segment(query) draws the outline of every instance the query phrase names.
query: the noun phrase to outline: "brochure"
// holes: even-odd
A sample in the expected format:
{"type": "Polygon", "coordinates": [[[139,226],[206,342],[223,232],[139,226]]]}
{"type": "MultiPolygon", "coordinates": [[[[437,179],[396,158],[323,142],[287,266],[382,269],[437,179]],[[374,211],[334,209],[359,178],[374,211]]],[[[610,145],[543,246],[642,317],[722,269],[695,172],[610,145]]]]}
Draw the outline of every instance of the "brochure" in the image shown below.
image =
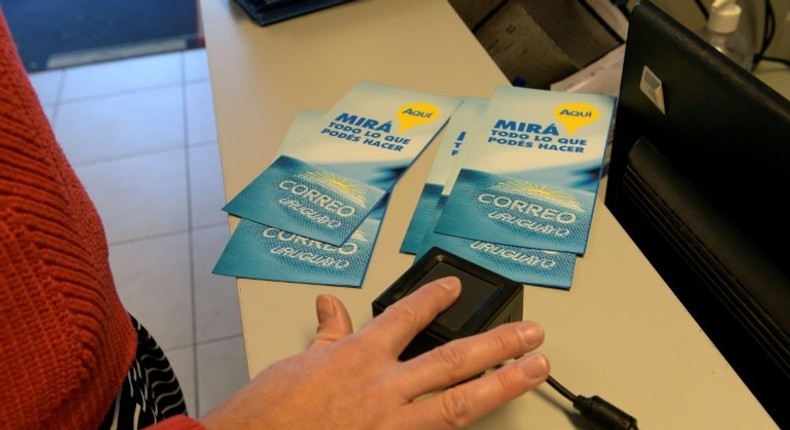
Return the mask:
{"type": "Polygon", "coordinates": [[[435,95],[388,86],[368,81],[361,81],[327,112],[249,185],[222,208],[231,214],[338,247],[345,243],[410,165],[442,128],[461,102],[458,98],[435,95]]]}
{"type": "Polygon", "coordinates": [[[482,117],[487,103],[487,99],[464,97],[462,103],[450,119],[448,123],[436,156],[420,195],[413,215],[401,246],[401,253],[416,254],[425,236],[434,219],[435,211],[444,186],[451,174],[452,168],[469,128],[475,119],[482,117]]]}
{"type": "Polygon", "coordinates": [[[555,92],[502,85],[495,92],[488,104],[481,126],[474,129],[467,138],[461,167],[435,229],[438,233],[507,246],[584,254],[614,111],[614,98],[606,95],[555,92]]]}
{"type": "Polygon", "coordinates": [[[437,182],[457,177],[471,142],[463,143],[464,130],[471,130],[478,126],[482,119],[481,111],[485,110],[486,104],[482,102],[472,106],[465,102],[451,119],[444,137],[454,144],[443,144],[450,148],[440,148],[425,187],[430,193],[424,191],[419,204],[413,216],[403,247],[409,249],[413,246],[418,259],[435,246],[457,255],[519,283],[568,289],[571,285],[577,255],[570,253],[546,251],[508,246],[436,233],[434,229],[444,209],[446,201],[453,188],[454,181],[450,180],[444,185],[430,183],[432,179],[437,182]],[[448,139],[446,134],[452,131],[459,139],[448,139]],[[432,200],[433,206],[429,206],[432,200]]]}
{"type": "Polygon", "coordinates": [[[577,255],[572,253],[539,250],[498,244],[485,241],[468,239],[436,233],[434,227],[440,216],[446,209],[445,204],[448,195],[443,195],[439,200],[427,232],[416,254],[416,258],[420,258],[433,247],[441,248],[478,265],[493,271],[518,283],[564,289],[570,289],[574,272],[577,255]]]}
{"type": "Polygon", "coordinates": [[[213,270],[213,274],[265,280],[350,287],[361,287],[369,265],[370,259],[381,224],[384,211],[383,207],[371,214],[352,235],[350,239],[340,246],[334,246],[269,226],[242,219],[230,239],[213,270]]]}
{"type": "MultiPolygon", "coordinates": [[[[360,287],[363,282],[387,205],[389,196],[385,196],[345,243],[338,247],[274,227],[262,224],[246,219],[241,220],[212,271],[214,274],[246,278],[352,287],[360,287]]],[[[298,143],[298,138],[325,114],[321,112],[302,109],[295,118],[280,148],[280,153],[286,152],[298,143]]]]}

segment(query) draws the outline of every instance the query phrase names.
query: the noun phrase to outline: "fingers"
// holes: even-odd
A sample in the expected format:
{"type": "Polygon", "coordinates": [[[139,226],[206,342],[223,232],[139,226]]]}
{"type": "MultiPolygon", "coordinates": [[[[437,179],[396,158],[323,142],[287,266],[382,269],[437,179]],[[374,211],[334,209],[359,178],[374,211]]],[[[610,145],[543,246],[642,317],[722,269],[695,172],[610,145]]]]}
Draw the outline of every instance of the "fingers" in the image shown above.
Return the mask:
{"type": "Polygon", "coordinates": [[[459,297],[461,290],[460,280],[456,277],[446,277],[428,283],[391,305],[381,314],[370,322],[363,330],[358,333],[368,338],[368,342],[376,345],[395,358],[399,355],[417,333],[423,329],[440,313],[451,305],[459,297]]]}
{"type": "Polygon", "coordinates": [[[315,337],[313,339],[311,347],[316,347],[330,344],[353,332],[353,329],[350,317],[345,307],[340,300],[333,296],[323,294],[316,297],[316,310],[318,321],[318,325],[315,337]]]}
{"type": "Polygon", "coordinates": [[[535,322],[517,322],[498,326],[484,333],[451,342],[403,363],[398,381],[399,388],[411,398],[430,392],[451,386],[483,372],[515,357],[520,357],[534,350],[541,345],[545,337],[543,328],[535,322]]]}
{"type": "MultiPolygon", "coordinates": [[[[459,297],[461,287],[459,278],[447,277],[429,283],[390,306],[378,317],[373,319],[360,334],[370,333],[368,342],[379,344],[394,357],[398,356],[415,335],[426,326],[442,311],[449,307],[459,297]]],[[[332,343],[353,332],[350,316],[340,300],[331,295],[319,295],[316,299],[316,309],[319,325],[311,346],[320,346],[332,343]]]]}
{"type": "Polygon", "coordinates": [[[532,353],[508,364],[482,377],[454,387],[410,405],[413,409],[409,412],[408,417],[413,417],[414,422],[404,424],[405,428],[454,429],[464,427],[488,414],[509,401],[534,388],[545,381],[549,374],[550,366],[546,357],[538,353],[532,353]]]}

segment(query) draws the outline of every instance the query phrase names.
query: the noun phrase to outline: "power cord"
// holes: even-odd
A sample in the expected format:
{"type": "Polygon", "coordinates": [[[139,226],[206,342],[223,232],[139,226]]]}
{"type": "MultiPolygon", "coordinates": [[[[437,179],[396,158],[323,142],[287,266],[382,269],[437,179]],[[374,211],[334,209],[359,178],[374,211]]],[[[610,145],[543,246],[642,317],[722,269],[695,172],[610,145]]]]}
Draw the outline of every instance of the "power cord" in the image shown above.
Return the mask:
{"type": "Polygon", "coordinates": [[[638,430],[636,419],[605,400],[597,396],[586,397],[574,394],[558,382],[550,375],[546,382],[564,397],[572,402],[573,406],[580,414],[585,423],[595,430],[638,430]]]}
{"type": "Polygon", "coordinates": [[[705,20],[707,21],[709,17],[709,14],[707,10],[701,0],[695,0],[695,2],[698,7],[703,15],[705,20]]]}
{"type": "Polygon", "coordinates": [[[769,0],[765,0],[765,10],[766,12],[764,22],[764,32],[762,44],[760,51],[755,56],[754,67],[756,67],[760,61],[766,61],[782,63],[786,66],[790,66],[790,61],[783,58],[765,56],[765,53],[772,41],[774,37],[776,29],[776,23],[775,14],[771,3],[769,0]]]}

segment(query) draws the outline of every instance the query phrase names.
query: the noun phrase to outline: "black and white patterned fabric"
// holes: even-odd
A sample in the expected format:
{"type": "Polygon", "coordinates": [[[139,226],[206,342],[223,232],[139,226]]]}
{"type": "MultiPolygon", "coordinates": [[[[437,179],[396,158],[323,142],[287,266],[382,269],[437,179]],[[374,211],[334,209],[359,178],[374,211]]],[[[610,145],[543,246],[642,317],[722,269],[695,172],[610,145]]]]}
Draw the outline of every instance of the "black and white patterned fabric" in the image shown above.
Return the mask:
{"type": "Polygon", "coordinates": [[[187,413],[185,401],[178,380],[161,348],[149,333],[135,318],[131,317],[138,334],[138,342],[136,356],[116,397],[113,405],[108,412],[99,430],[132,430],[141,429],[173,416],[187,413]]]}

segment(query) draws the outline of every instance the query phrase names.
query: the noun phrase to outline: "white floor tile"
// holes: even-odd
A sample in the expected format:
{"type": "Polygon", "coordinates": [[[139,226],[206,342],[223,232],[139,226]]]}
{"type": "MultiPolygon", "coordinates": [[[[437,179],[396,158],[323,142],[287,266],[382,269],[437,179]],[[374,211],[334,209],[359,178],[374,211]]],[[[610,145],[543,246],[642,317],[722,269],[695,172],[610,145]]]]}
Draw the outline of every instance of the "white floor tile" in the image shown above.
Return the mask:
{"type": "Polygon", "coordinates": [[[193,228],[222,223],[227,223],[227,213],[221,210],[226,202],[218,145],[214,143],[206,145],[195,146],[189,148],[189,176],[190,190],[191,222],[193,228]]]}
{"type": "Polygon", "coordinates": [[[65,69],[63,88],[61,100],[66,101],[79,98],[92,97],[180,83],[182,79],[182,69],[181,52],[139,57],[117,61],[92,64],[65,69]]]}
{"type": "Polygon", "coordinates": [[[195,315],[197,343],[232,336],[236,336],[242,333],[240,310],[235,278],[215,275],[211,272],[227,242],[229,237],[229,229],[227,225],[220,225],[203,229],[193,230],[193,271],[195,302],[195,315]]]}
{"type": "Polygon", "coordinates": [[[77,164],[183,146],[185,141],[184,131],[183,94],[181,85],[168,87],[60,104],[54,127],[55,132],[67,155],[73,164],[77,164]]]}
{"type": "Polygon", "coordinates": [[[30,80],[35,90],[42,105],[46,106],[55,104],[58,100],[58,95],[61,85],[64,72],[63,70],[52,70],[33,73],[29,75],[30,80]]]}
{"type": "Polygon", "coordinates": [[[62,71],[38,73],[31,78],[60,142],[101,215],[110,244],[110,260],[120,296],[125,305],[151,332],[166,352],[182,386],[190,416],[199,417],[248,382],[235,279],[210,274],[229,237],[226,214],[220,210],[226,201],[219,158],[207,59],[205,48],[187,51],[77,67],[62,71]]]}
{"type": "Polygon", "coordinates": [[[188,415],[192,417],[196,417],[198,412],[196,400],[197,400],[195,363],[195,345],[191,346],[165,350],[165,353],[175,373],[181,387],[186,402],[188,415]]]}
{"type": "Polygon", "coordinates": [[[184,63],[185,81],[188,82],[199,80],[205,80],[209,78],[209,69],[206,49],[204,47],[199,49],[192,49],[183,52],[184,63]]]}
{"type": "Polygon", "coordinates": [[[80,166],[76,166],[75,170],[93,201],[103,221],[108,240],[112,243],[188,230],[188,211],[186,181],[186,165],[185,148],[80,166]]]}
{"type": "Polygon", "coordinates": [[[197,346],[199,412],[201,416],[215,407],[225,399],[245,385],[249,380],[247,374],[246,360],[242,337],[236,337],[226,340],[201,344],[197,346]]]}
{"type": "Polygon", "coordinates": [[[53,104],[49,105],[42,105],[42,108],[50,124],[54,124],[54,119],[56,108],[57,110],[57,105],[53,104]]]}
{"type": "Polygon", "coordinates": [[[164,350],[194,344],[193,329],[192,296],[189,267],[189,237],[187,233],[183,233],[150,239],[114,245],[110,246],[110,262],[119,295],[127,310],[143,324],[164,350]]]}
{"type": "Polygon", "coordinates": [[[208,142],[217,142],[217,136],[210,83],[209,81],[188,83],[186,86],[187,130],[187,139],[189,143],[193,145],[208,142]]]}

